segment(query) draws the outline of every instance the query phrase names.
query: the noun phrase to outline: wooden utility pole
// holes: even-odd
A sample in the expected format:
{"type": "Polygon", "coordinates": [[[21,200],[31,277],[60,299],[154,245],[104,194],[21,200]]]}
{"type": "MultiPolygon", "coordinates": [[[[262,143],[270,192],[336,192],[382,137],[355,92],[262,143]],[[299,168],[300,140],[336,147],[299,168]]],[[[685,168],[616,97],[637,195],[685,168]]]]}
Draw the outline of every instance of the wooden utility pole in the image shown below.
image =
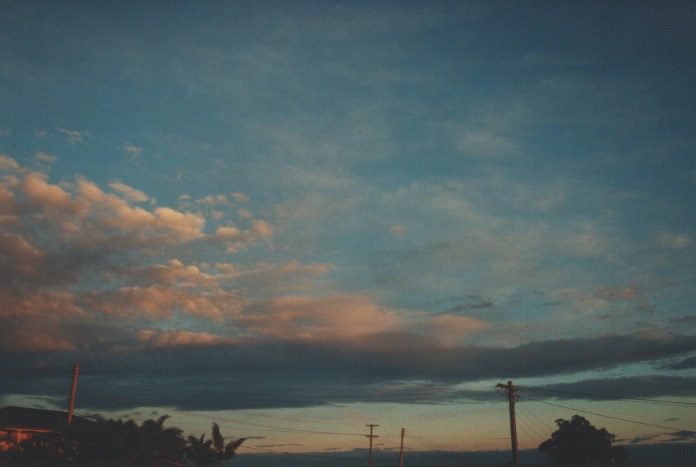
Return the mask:
{"type": "Polygon", "coordinates": [[[69,402],[68,419],[68,424],[72,423],[74,405],[75,399],[77,382],[79,371],[79,365],[75,364],[73,369],[72,382],[69,402]]]}
{"type": "Polygon", "coordinates": [[[374,428],[380,426],[376,424],[367,424],[366,426],[370,428],[370,435],[366,435],[369,439],[370,440],[369,445],[369,450],[368,467],[372,467],[372,456],[373,438],[377,438],[378,436],[377,435],[373,435],[373,430],[374,428]]]}
{"type": "Polygon", "coordinates": [[[401,443],[400,450],[399,463],[399,467],[403,467],[403,458],[404,444],[405,430],[403,427],[401,430],[401,443]]]}
{"type": "Polygon", "coordinates": [[[509,406],[509,415],[511,439],[513,462],[513,467],[519,467],[519,459],[516,427],[515,406],[515,393],[518,389],[513,385],[512,381],[508,381],[507,386],[501,383],[497,384],[496,388],[506,389],[507,391],[509,406]]]}

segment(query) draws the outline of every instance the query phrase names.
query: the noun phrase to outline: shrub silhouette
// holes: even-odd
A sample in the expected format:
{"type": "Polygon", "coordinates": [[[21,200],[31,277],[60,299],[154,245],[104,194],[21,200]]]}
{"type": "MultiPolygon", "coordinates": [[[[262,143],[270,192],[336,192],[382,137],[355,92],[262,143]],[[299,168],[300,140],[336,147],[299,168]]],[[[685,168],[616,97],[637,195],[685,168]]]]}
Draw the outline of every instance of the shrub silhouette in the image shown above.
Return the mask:
{"type": "Polygon", "coordinates": [[[539,445],[538,449],[553,458],[553,467],[597,467],[626,466],[628,455],[623,446],[611,447],[616,435],[610,433],[604,428],[598,429],[582,416],[574,415],[571,420],[557,419],[558,430],[553,433],[550,438],[539,445]]]}

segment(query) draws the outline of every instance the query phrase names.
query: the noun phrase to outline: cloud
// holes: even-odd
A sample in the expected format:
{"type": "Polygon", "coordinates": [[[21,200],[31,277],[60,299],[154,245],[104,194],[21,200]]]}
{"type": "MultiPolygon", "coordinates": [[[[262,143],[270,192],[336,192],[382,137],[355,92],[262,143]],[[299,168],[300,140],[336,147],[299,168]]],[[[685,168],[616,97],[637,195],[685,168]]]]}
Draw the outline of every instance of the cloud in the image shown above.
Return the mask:
{"type": "Polygon", "coordinates": [[[240,309],[239,300],[236,293],[232,291],[218,291],[214,294],[201,293],[182,287],[155,284],[148,286],[129,285],[113,290],[93,292],[83,298],[84,302],[88,304],[91,308],[104,314],[118,316],[133,320],[147,318],[151,320],[163,318],[171,318],[178,312],[223,323],[225,318],[236,315],[240,309]]]}
{"type": "Polygon", "coordinates": [[[436,339],[447,344],[453,341],[457,342],[472,333],[486,329],[490,326],[481,320],[470,317],[444,314],[434,316],[421,312],[389,309],[380,305],[372,298],[364,294],[342,294],[316,298],[312,297],[287,296],[247,305],[244,311],[244,326],[249,330],[264,336],[284,340],[304,342],[346,342],[359,347],[376,345],[368,342],[374,335],[376,339],[388,338],[393,335],[408,334],[424,340],[436,339]]]}
{"type": "MultiPolygon", "coordinates": [[[[0,155],[0,313],[0,344],[9,362],[56,364],[78,361],[84,365],[84,402],[97,405],[149,403],[191,407],[304,406],[357,401],[449,401],[477,396],[457,389],[458,383],[503,378],[555,377],[580,371],[687,370],[693,367],[694,344],[688,315],[693,296],[693,221],[687,207],[694,180],[689,148],[691,110],[679,100],[650,103],[666,89],[624,60],[598,67],[591,52],[558,61],[534,35],[517,42],[480,40],[501,15],[471,7],[348,7],[287,10],[271,15],[255,8],[217,9],[206,23],[178,29],[183,12],[171,7],[162,28],[130,28],[126,43],[118,25],[75,53],[73,40],[24,41],[27,50],[10,50],[12,101],[17,103],[15,129],[2,139],[26,156],[22,164],[0,155]],[[39,140],[24,124],[58,115],[75,128],[99,128],[99,135],[62,128],[39,140]],[[36,43],[54,44],[67,60],[39,63],[59,54],[24,54],[36,43]],[[654,336],[631,334],[638,327],[676,331],[654,336]],[[119,77],[107,94],[98,91],[115,70],[119,77]],[[168,61],[154,35],[178,54],[168,61]],[[35,154],[37,142],[61,160],[35,154]],[[660,313],[634,313],[654,302],[660,313]],[[78,166],[84,176],[69,175],[78,166]]],[[[59,29],[33,26],[7,32],[38,31],[50,38],[59,29]]],[[[682,69],[686,63],[662,58],[660,63],[682,69]]],[[[22,17],[50,25],[50,17],[22,17]]],[[[657,392],[655,383],[634,381],[657,392]]]]}
{"type": "Polygon", "coordinates": [[[227,253],[233,253],[244,249],[248,246],[253,243],[254,237],[254,233],[249,230],[242,231],[233,224],[227,224],[229,225],[218,227],[215,232],[215,238],[225,245],[227,253]]]}
{"type": "Polygon", "coordinates": [[[162,318],[170,319],[177,313],[221,323],[234,318],[239,314],[242,302],[237,291],[229,283],[238,277],[240,271],[233,265],[219,263],[208,273],[193,265],[186,265],[178,260],[173,259],[165,264],[157,264],[133,266],[119,278],[119,282],[125,282],[129,285],[103,290],[94,290],[82,297],[83,302],[87,303],[91,309],[108,315],[117,316],[130,320],[148,318],[153,321],[162,318]]]}
{"type": "Polygon", "coordinates": [[[157,329],[141,329],[137,331],[137,338],[145,345],[149,347],[157,347],[161,348],[166,347],[211,345],[229,344],[236,341],[228,336],[209,334],[211,333],[199,333],[188,331],[182,331],[172,330],[164,331],[157,329]]]}
{"type": "Polygon", "coordinates": [[[189,241],[202,236],[205,220],[200,214],[189,212],[183,212],[167,207],[156,207],[151,211],[130,204],[133,196],[141,198],[145,195],[121,185],[116,185],[116,189],[127,192],[126,197],[122,198],[105,192],[93,182],[83,178],[78,178],[74,186],[76,200],[73,204],[87,210],[78,220],[87,219],[94,234],[103,236],[110,232],[119,232],[138,239],[151,238],[167,242],[189,241]]]}
{"type": "Polygon", "coordinates": [[[73,353],[80,349],[79,340],[69,332],[72,321],[83,316],[82,310],[75,306],[68,293],[53,293],[19,300],[15,297],[8,297],[8,294],[1,294],[4,309],[0,315],[4,324],[0,332],[0,349],[5,353],[25,353],[29,355],[41,355],[45,352],[52,354],[73,353]]]}
{"type": "Polygon", "coordinates": [[[660,367],[664,369],[675,370],[685,370],[692,369],[696,368],[696,356],[692,356],[690,357],[682,358],[672,362],[666,363],[660,367]]]}
{"type": "MultiPolygon", "coordinates": [[[[392,331],[404,324],[389,312],[380,318],[381,311],[365,307],[356,321],[338,314],[338,308],[323,319],[312,312],[321,302],[309,303],[309,311],[302,310],[307,301],[286,300],[278,303],[277,326],[259,314],[258,308],[252,318],[255,333],[234,337],[213,332],[174,330],[146,327],[134,332],[114,327],[112,345],[90,343],[94,351],[82,354],[81,406],[96,409],[145,406],[174,406],[187,410],[293,407],[304,407],[360,401],[445,403],[455,401],[489,401],[496,397],[495,391],[470,391],[457,387],[460,383],[486,380],[549,376],[612,368],[628,363],[651,362],[696,350],[696,336],[677,336],[660,339],[628,335],[535,342],[508,348],[446,345],[421,333],[392,331]],[[123,397],[116,387],[128,388],[128,398],[123,397]],[[200,381],[205,381],[205,398],[201,396],[200,381]],[[376,320],[375,333],[365,326],[376,320]]],[[[521,393],[536,398],[609,399],[613,396],[644,398],[666,396],[684,396],[690,394],[694,384],[693,377],[649,376],[581,381],[572,384],[543,386],[521,393]]],[[[66,358],[74,360],[75,352],[36,354],[26,367],[66,358]]],[[[108,330],[95,328],[92,335],[109,338],[108,330]]],[[[57,396],[64,393],[63,386],[55,388],[57,396]]]]}
{"type": "Polygon", "coordinates": [[[298,274],[323,275],[334,269],[334,266],[328,264],[318,263],[311,263],[307,264],[303,263],[298,260],[293,260],[288,263],[277,265],[266,263],[261,263],[256,265],[257,273],[264,274],[286,274],[296,275],[298,274]]]}
{"type": "Polygon", "coordinates": [[[76,184],[55,185],[49,182],[47,175],[22,169],[12,160],[6,159],[4,165],[19,174],[4,177],[0,184],[0,198],[2,202],[2,222],[7,228],[0,237],[0,277],[9,289],[37,295],[41,292],[40,287],[47,282],[58,284],[71,284],[82,270],[97,264],[109,257],[118,258],[129,254],[129,248],[154,248],[153,238],[165,243],[186,241],[202,236],[203,219],[195,214],[178,212],[167,208],[156,208],[153,213],[128,204],[130,199],[145,196],[124,186],[116,186],[129,195],[125,198],[104,193],[97,185],[81,178],[76,184]]]}
{"type": "MultiPolygon", "coordinates": [[[[52,183],[47,174],[24,168],[11,158],[4,156],[0,161],[6,174],[0,181],[0,222],[4,228],[0,235],[0,295],[3,304],[0,314],[7,323],[12,322],[12,330],[5,333],[2,348],[62,351],[89,351],[95,343],[70,330],[106,317],[112,325],[156,330],[161,321],[169,322],[166,332],[152,332],[146,340],[150,346],[159,347],[177,343],[204,345],[227,343],[226,338],[215,339],[206,326],[222,326],[231,334],[249,332],[240,316],[244,303],[240,287],[255,291],[274,286],[278,290],[300,290],[306,277],[324,275],[332,269],[331,265],[316,263],[305,264],[296,259],[276,263],[264,262],[248,265],[230,262],[225,252],[231,241],[248,250],[254,248],[258,240],[267,239],[276,233],[274,226],[267,220],[242,218],[250,227],[242,231],[231,223],[217,228],[214,236],[205,232],[207,218],[199,211],[187,211],[158,205],[138,206],[144,202],[155,203],[146,193],[120,182],[112,182],[108,185],[114,192],[106,192],[94,181],[79,176],[72,182],[52,183]],[[172,253],[204,250],[214,262],[178,260],[172,253]],[[178,329],[180,318],[195,329],[178,329]]],[[[227,204],[227,195],[210,195],[209,203],[227,204]]],[[[118,333],[119,339],[128,334],[130,345],[142,338],[132,333],[118,333]]],[[[105,337],[100,346],[112,341],[105,337]]]]}
{"type": "Polygon", "coordinates": [[[401,315],[392,310],[381,308],[367,296],[359,295],[338,295],[320,298],[300,297],[283,297],[247,306],[244,313],[247,329],[261,335],[290,340],[309,341],[328,341],[349,339],[376,334],[400,328],[403,324],[401,315]]]}
{"type": "Polygon", "coordinates": [[[123,149],[124,149],[128,156],[131,160],[135,160],[138,159],[144,150],[144,148],[142,147],[136,146],[129,143],[124,143],[123,149]]]}
{"type": "Polygon", "coordinates": [[[240,229],[233,225],[228,225],[216,228],[215,236],[220,239],[226,241],[236,241],[244,239],[245,235],[240,229]]]}
{"type": "MultiPolygon", "coordinates": [[[[215,238],[219,240],[222,244],[226,245],[226,252],[232,253],[246,248],[254,244],[257,239],[267,239],[273,235],[274,229],[270,223],[264,220],[251,219],[251,229],[246,230],[242,230],[232,223],[218,227],[215,232],[215,238]]],[[[246,219],[246,216],[240,216],[241,218],[246,219]]]]}
{"type": "Polygon", "coordinates": [[[433,303],[433,305],[448,305],[457,304],[447,309],[444,313],[455,313],[464,312],[468,310],[473,310],[489,308],[494,306],[493,302],[486,298],[476,294],[470,294],[463,297],[453,297],[449,299],[433,303]]]}
{"type": "Polygon", "coordinates": [[[34,159],[39,162],[45,164],[49,164],[49,165],[54,163],[58,160],[57,157],[51,155],[41,151],[39,151],[34,154],[34,159]]]}
{"type": "Polygon", "coordinates": [[[600,298],[611,300],[632,300],[636,298],[639,294],[634,286],[628,286],[624,288],[613,288],[605,286],[599,286],[594,290],[594,295],[600,298]]]}
{"type": "Polygon", "coordinates": [[[458,148],[463,154],[470,155],[498,158],[504,158],[511,154],[519,151],[514,141],[501,135],[486,131],[464,131],[458,144],[458,148]]]}
{"type": "Polygon", "coordinates": [[[23,170],[21,166],[12,158],[8,156],[0,154],[0,170],[3,171],[21,172],[23,170]]]}
{"type": "Polygon", "coordinates": [[[435,336],[442,340],[446,340],[453,339],[460,340],[471,333],[491,328],[491,325],[478,319],[466,316],[462,316],[451,314],[440,314],[424,322],[423,327],[428,334],[435,336]]]}
{"type": "Polygon", "coordinates": [[[230,203],[226,195],[222,194],[218,194],[216,195],[209,195],[203,198],[196,200],[196,203],[203,205],[211,206],[220,205],[226,205],[230,203]]]}
{"type": "Polygon", "coordinates": [[[3,268],[1,276],[8,283],[12,280],[36,280],[42,273],[42,269],[46,263],[47,253],[43,250],[32,244],[20,235],[4,232],[0,234],[0,252],[13,252],[3,263],[7,264],[11,262],[12,267],[3,268]]]}
{"type": "Polygon", "coordinates": [[[66,135],[67,142],[74,145],[84,142],[84,133],[79,131],[60,128],[57,128],[57,130],[66,135]]]}
{"type": "MultiPolygon", "coordinates": [[[[523,336],[517,346],[505,348],[475,346],[469,339],[477,333],[496,330],[495,324],[461,314],[473,310],[500,308],[511,294],[490,291],[463,299],[438,316],[386,306],[379,297],[364,293],[335,292],[335,285],[323,291],[302,281],[338,271],[334,264],[302,262],[294,258],[278,262],[236,263],[224,255],[264,244],[260,241],[283,234],[267,220],[253,219],[250,210],[216,225],[203,214],[215,206],[227,215],[228,195],[210,195],[189,206],[190,210],[135,205],[148,200],[148,194],[114,181],[109,194],[94,182],[80,177],[73,183],[52,184],[46,174],[29,171],[7,157],[2,165],[9,173],[0,185],[3,215],[14,220],[13,228],[2,233],[0,252],[3,256],[3,285],[19,280],[23,286],[4,302],[11,303],[18,337],[48,315],[67,318],[62,327],[54,324],[33,328],[46,340],[28,339],[38,350],[53,350],[61,354],[79,353],[97,367],[114,374],[129,374],[134,381],[154,368],[167,374],[213,374],[224,369],[261,385],[265,373],[289,378],[299,386],[295,393],[281,394],[269,388],[261,398],[199,402],[185,394],[175,399],[182,407],[279,406],[312,405],[351,398],[318,393],[302,380],[320,379],[327,388],[352,387],[360,383],[378,385],[396,381],[425,381],[442,386],[435,392],[411,388],[412,397],[452,398],[465,396],[447,388],[457,383],[498,377],[513,378],[567,374],[682,356],[696,349],[692,336],[653,337],[626,335],[580,339],[527,341],[523,336]],[[105,317],[121,332],[99,334],[99,343],[70,332],[78,325],[105,317]],[[174,253],[198,249],[210,249],[206,259],[175,259],[174,253]],[[60,277],[67,289],[63,296],[51,295],[41,287],[60,277]]],[[[529,260],[542,248],[595,259],[611,248],[604,223],[569,223],[552,232],[504,220],[477,201],[478,188],[462,183],[420,183],[397,189],[379,198],[397,214],[407,207],[414,217],[424,214],[428,225],[442,225],[430,243],[411,243],[378,258],[381,268],[388,259],[398,259],[392,278],[409,268],[421,284],[429,279],[421,271],[445,270],[460,281],[457,271],[471,275],[470,264],[483,264],[482,278],[503,277],[502,271],[529,270],[529,260]],[[516,227],[514,238],[507,234],[507,227],[516,227]],[[495,263],[502,260],[499,274],[495,263]]],[[[595,284],[591,287],[547,290],[545,296],[578,307],[599,307],[602,301],[632,300],[638,286],[615,287],[595,284]]],[[[403,240],[419,237],[421,227],[415,226],[403,240]]],[[[225,388],[226,381],[212,379],[213,388],[225,388]]],[[[388,221],[379,226],[381,233],[397,224],[388,221]]],[[[22,343],[17,339],[7,339],[11,350],[22,343]]],[[[380,393],[380,397],[398,399],[398,393],[380,393]]],[[[360,208],[361,196],[347,203],[360,208]]]]}
{"type": "Polygon", "coordinates": [[[688,397],[693,395],[693,388],[696,383],[696,376],[645,375],[637,376],[582,380],[570,383],[563,383],[538,386],[529,389],[530,395],[566,400],[568,399],[596,401],[638,398],[636,399],[666,397],[688,397]]]}
{"type": "Polygon", "coordinates": [[[696,431],[691,431],[682,430],[678,431],[675,431],[668,434],[670,438],[669,442],[687,442],[692,443],[696,441],[696,431]]]}
{"type": "Polygon", "coordinates": [[[193,213],[184,213],[168,207],[157,207],[154,213],[156,219],[155,224],[158,227],[163,227],[179,234],[184,239],[191,239],[199,237],[202,233],[205,221],[200,215],[193,213]]]}
{"type": "Polygon", "coordinates": [[[394,225],[390,228],[390,232],[395,236],[399,237],[403,236],[406,230],[403,226],[399,225],[394,225]]]}
{"type": "Polygon", "coordinates": [[[46,213],[50,213],[53,209],[66,210],[72,210],[78,206],[73,201],[73,197],[60,186],[51,184],[47,182],[47,175],[35,172],[27,174],[22,183],[21,189],[27,197],[46,213]]]}
{"type": "MultiPolygon", "coordinates": [[[[44,352],[49,352],[49,360],[66,352],[75,352],[95,350],[94,344],[112,344],[119,341],[122,335],[117,322],[106,323],[92,316],[79,295],[71,291],[53,287],[43,289],[37,285],[31,292],[6,286],[0,293],[0,315],[3,325],[0,329],[0,349],[4,352],[18,352],[28,355],[42,356],[44,352]]],[[[29,282],[20,278],[19,282],[26,286],[29,282]]]]}
{"type": "Polygon", "coordinates": [[[128,201],[141,203],[150,200],[149,196],[147,196],[144,192],[135,189],[123,183],[119,182],[111,182],[109,186],[123,195],[128,201]]]}
{"type": "Polygon", "coordinates": [[[244,208],[240,208],[237,210],[237,214],[240,219],[252,219],[253,217],[252,213],[248,210],[244,208]]]}
{"type": "MultiPolygon", "coordinates": [[[[61,334],[60,329],[52,329],[44,323],[38,326],[34,325],[28,326],[24,323],[12,328],[11,332],[0,332],[3,339],[3,343],[2,348],[5,350],[31,352],[74,352],[79,349],[74,340],[67,336],[61,334]]],[[[9,325],[12,321],[5,321],[5,325],[9,325]]]]}
{"type": "Polygon", "coordinates": [[[241,203],[249,201],[249,197],[245,194],[241,192],[234,192],[236,193],[232,193],[233,198],[236,202],[241,203]]]}
{"type": "Polygon", "coordinates": [[[662,233],[657,236],[657,241],[659,245],[669,249],[680,250],[684,249],[688,247],[692,244],[692,238],[690,235],[682,233],[662,233]]]}
{"type": "Polygon", "coordinates": [[[252,230],[258,237],[263,238],[267,238],[273,236],[274,230],[270,223],[264,220],[252,220],[252,230]]]}

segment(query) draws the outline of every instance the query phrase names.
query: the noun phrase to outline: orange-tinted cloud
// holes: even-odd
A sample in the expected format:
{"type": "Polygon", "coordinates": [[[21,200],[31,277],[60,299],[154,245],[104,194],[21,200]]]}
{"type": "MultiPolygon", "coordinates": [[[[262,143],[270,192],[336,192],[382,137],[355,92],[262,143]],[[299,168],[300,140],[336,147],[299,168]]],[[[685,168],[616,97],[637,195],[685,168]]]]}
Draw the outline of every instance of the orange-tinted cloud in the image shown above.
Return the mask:
{"type": "Polygon", "coordinates": [[[281,297],[255,304],[246,308],[244,312],[244,322],[247,329],[263,336],[269,336],[285,340],[318,341],[351,341],[360,342],[366,337],[379,334],[406,334],[427,336],[443,339],[461,338],[473,332],[488,328],[488,324],[475,318],[451,315],[439,315],[434,317],[424,313],[390,309],[382,306],[371,297],[364,294],[341,294],[324,297],[281,297]]]}
{"type": "Polygon", "coordinates": [[[605,286],[600,286],[595,289],[594,294],[596,297],[605,299],[610,300],[632,300],[638,297],[639,293],[635,287],[631,285],[623,288],[616,288],[605,286]]]}
{"type": "Polygon", "coordinates": [[[198,346],[228,344],[232,344],[236,342],[234,339],[223,335],[218,335],[202,332],[180,331],[172,330],[164,331],[157,329],[142,329],[136,332],[138,338],[145,346],[162,348],[180,346],[198,346]]]}
{"type": "Polygon", "coordinates": [[[247,307],[244,314],[245,323],[249,330],[261,335],[290,340],[318,340],[347,339],[401,328],[403,324],[402,319],[395,311],[382,308],[366,295],[353,294],[355,295],[338,295],[317,298],[309,297],[281,297],[258,303],[247,307]]]}

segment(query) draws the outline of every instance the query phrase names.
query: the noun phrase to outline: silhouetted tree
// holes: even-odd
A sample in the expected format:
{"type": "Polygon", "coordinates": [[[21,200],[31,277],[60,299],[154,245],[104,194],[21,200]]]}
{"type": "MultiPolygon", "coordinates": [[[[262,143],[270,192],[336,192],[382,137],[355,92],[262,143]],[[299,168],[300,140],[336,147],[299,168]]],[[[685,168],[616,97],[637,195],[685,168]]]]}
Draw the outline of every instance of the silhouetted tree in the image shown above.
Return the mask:
{"type": "Polygon", "coordinates": [[[139,426],[133,420],[99,420],[95,425],[76,433],[75,437],[78,443],[79,459],[79,465],[101,467],[118,467],[122,466],[143,467],[147,466],[168,467],[185,465],[181,462],[181,455],[186,445],[179,428],[164,428],[163,423],[169,416],[163,416],[156,420],[146,420],[139,426]]]}
{"type": "Polygon", "coordinates": [[[1,453],[0,458],[0,466],[25,466],[29,467],[56,466],[60,466],[71,467],[77,465],[77,457],[76,442],[69,436],[64,433],[42,433],[33,435],[33,437],[18,444],[14,443],[8,450],[1,453]]]}
{"type": "Polygon", "coordinates": [[[225,461],[229,460],[236,455],[236,451],[246,439],[242,438],[226,443],[217,424],[213,422],[212,433],[212,439],[205,441],[205,433],[199,438],[189,435],[187,448],[185,452],[185,458],[194,461],[197,467],[207,467],[217,463],[219,467],[223,466],[225,461]]]}
{"type": "Polygon", "coordinates": [[[163,425],[168,416],[163,416],[156,420],[146,420],[140,426],[132,420],[107,420],[101,419],[91,423],[75,423],[58,432],[38,434],[3,453],[0,457],[0,466],[24,466],[39,467],[43,466],[98,467],[183,467],[182,454],[186,445],[179,428],[165,428],[163,425]]]}
{"type": "Polygon", "coordinates": [[[230,459],[236,455],[236,451],[246,439],[242,438],[230,442],[226,444],[223,437],[220,432],[219,427],[216,423],[213,423],[212,433],[213,435],[213,447],[215,451],[219,467],[223,467],[224,462],[230,459]]]}
{"type": "Polygon", "coordinates": [[[562,419],[555,420],[559,429],[553,433],[549,439],[540,444],[538,449],[553,458],[553,467],[598,467],[627,466],[628,455],[623,446],[612,447],[612,443],[615,439],[615,435],[610,433],[604,428],[598,429],[592,425],[582,416],[574,415],[570,421],[562,419]]]}
{"type": "Polygon", "coordinates": [[[167,466],[180,465],[181,455],[185,447],[185,442],[182,436],[182,431],[178,428],[170,427],[164,428],[163,423],[169,417],[165,415],[156,420],[147,420],[142,423],[139,429],[140,445],[139,449],[133,454],[133,460],[139,463],[144,463],[147,465],[167,466]]]}
{"type": "Polygon", "coordinates": [[[199,439],[192,435],[189,436],[187,446],[185,450],[184,458],[193,461],[196,467],[207,467],[213,464],[216,460],[212,447],[212,440],[205,440],[205,434],[203,433],[199,439]]]}

